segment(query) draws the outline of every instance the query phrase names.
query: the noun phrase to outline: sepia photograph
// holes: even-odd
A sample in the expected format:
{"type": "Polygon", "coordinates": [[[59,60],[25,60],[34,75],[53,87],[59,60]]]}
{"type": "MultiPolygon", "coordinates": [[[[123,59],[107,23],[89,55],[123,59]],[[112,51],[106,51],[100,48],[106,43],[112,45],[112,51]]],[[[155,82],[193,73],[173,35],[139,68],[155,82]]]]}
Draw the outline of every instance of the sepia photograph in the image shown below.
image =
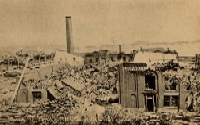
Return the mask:
{"type": "Polygon", "coordinates": [[[0,0],[0,125],[200,125],[200,12],[200,1],[196,0],[0,0]]]}

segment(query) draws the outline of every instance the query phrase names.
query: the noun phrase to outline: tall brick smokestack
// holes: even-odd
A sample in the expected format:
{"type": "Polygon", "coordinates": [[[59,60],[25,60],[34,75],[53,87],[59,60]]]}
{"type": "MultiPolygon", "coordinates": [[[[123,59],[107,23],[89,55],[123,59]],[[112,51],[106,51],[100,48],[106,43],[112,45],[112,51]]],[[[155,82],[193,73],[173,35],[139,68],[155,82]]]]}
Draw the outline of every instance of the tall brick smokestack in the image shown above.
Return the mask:
{"type": "Polygon", "coordinates": [[[71,16],[67,16],[65,17],[66,19],[66,32],[67,46],[67,53],[73,54],[74,52],[73,44],[72,35],[72,27],[71,20],[71,16]]]}

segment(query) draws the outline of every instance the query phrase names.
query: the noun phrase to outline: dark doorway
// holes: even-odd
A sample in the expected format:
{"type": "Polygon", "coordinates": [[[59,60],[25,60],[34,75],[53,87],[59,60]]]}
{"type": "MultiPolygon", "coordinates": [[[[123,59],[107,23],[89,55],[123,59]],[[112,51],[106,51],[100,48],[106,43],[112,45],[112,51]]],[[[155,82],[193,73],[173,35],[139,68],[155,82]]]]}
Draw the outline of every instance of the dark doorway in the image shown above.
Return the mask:
{"type": "Polygon", "coordinates": [[[154,99],[147,99],[147,111],[149,112],[153,112],[154,111],[153,100],[154,99]]]}
{"type": "Polygon", "coordinates": [[[55,98],[49,91],[48,89],[47,94],[47,99],[49,99],[51,101],[55,99],[55,98]]]}

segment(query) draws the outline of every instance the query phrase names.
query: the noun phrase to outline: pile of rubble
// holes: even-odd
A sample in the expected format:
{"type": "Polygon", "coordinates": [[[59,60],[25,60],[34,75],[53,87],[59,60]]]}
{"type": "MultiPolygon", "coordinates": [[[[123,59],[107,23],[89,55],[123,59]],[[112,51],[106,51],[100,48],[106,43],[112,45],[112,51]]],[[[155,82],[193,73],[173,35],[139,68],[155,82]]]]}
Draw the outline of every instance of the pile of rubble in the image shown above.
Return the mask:
{"type": "MultiPolygon", "coordinates": [[[[91,118],[96,119],[96,114],[98,117],[104,112],[105,106],[111,102],[110,100],[118,98],[117,79],[117,67],[111,67],[107,66],[105,67],[101,67],[101,70],[97,69],[97,67],[72,67],[68,65],[65,65],[53,71],[50,75],[44,76],[40,76],[41,79],[39,81],[35,76],[35,79],[29,78],[28,77],[24,79],[23,84],[33,84],[37,81],[37,87],[43,87],[52,92],[54,96],[53,100],[49,99],[47,103],[42,103],[42,102],[37,105],[29,105],[26,109],[18,107],[17,109],[23,112],[25,121],[35,121],[52,122],[56,120],[52,118],[56,118],[60,117],[62,118],[66,117],[72,121],[79,121],[83,118],[80,117],[83,116],[87,119],[91,118]],[[52,116],[56,114],[56,117],[52,116]]],[[[1,111],[3,118],[4,112],[13,112],[14,108],[8,104],[2,104],[4,110],[1,111]]],[[[11,113],[13,115],[5,115],[13,118],[14,115],[11,113]]],[[[18,117],[22,117],[20,114],[18,117]]],[[[64,120],[67,121],[67,119],[64,120]]]]}

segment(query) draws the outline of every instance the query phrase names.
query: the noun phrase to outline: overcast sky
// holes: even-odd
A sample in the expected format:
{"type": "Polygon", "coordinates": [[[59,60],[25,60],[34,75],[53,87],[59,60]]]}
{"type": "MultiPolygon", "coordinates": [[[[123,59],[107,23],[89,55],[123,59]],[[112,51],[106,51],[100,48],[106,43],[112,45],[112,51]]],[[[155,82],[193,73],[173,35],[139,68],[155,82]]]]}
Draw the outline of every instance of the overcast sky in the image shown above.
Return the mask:
{"type": "Polygon", "coordinates": [[[84,45],[117,44],[122,44],[131,43],[135,41],[163,42],[184,41],[200,40],[200,12],[199,14],[200,2],[196,0],[146,0],[75,0],[0,0],[0,46],[7,45],[51,45],[66,45],[65,16],[72,16],[72,23],[73,41],[75,45],[84,45]]]}

